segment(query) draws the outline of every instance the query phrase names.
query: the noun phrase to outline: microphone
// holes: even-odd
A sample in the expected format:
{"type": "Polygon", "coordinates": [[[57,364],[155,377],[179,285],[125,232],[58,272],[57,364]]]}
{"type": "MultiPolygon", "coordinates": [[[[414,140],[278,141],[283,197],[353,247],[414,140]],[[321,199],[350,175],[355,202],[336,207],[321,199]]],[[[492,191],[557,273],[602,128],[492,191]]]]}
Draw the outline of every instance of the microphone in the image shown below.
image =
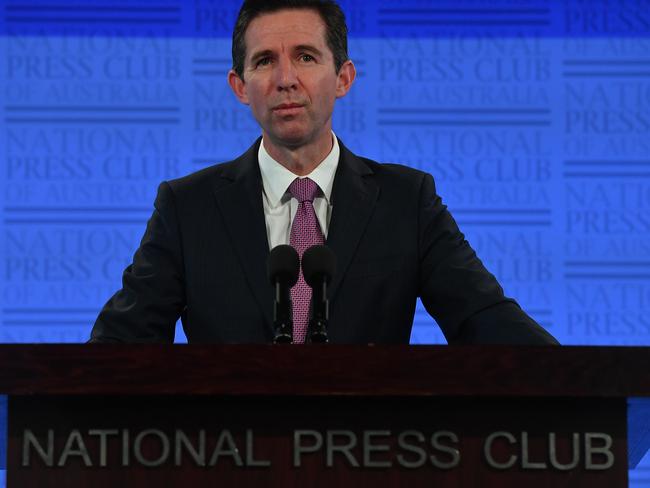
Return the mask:
{"type": "Polygon", "coordinates": [[[300,263],[299,257],[295,249],[289,245],[279,245],[272,249],[267,260],[267,274],[272,286],[274,286],[274,295],[273,324],[275,332],[273,343],[290,344],[293,340],[293,328],[292,305],[290,293],[291,288],[296,284],[299,275],[300,263]]]}
{"type": "Polygon", "coordinates": [[[312,300],[310,314],[309,327],[308,327],[310,342],[315,343],[328,343],[327,329],[329,318],[329,302],[327,298],[327,287],[331,281],[336,269],[336,258],[331,249],[323,245],[315,245],[305,251],[302,258],[302,270],[305,281],[312,289],[312,300]]]}

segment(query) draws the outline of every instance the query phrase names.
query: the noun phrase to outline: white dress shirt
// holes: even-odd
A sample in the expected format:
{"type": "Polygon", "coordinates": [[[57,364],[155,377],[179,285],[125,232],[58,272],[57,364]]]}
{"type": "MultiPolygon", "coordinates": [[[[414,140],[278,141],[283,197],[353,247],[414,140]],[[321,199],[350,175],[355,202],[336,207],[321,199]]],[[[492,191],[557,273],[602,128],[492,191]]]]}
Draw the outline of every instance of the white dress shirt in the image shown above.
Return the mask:
{"type": "Polygon", "coordinates": [[[264,141],[260,144],[258,152],[258,159],[262,177],[263,191],[262,195],[268,242],[271,249],[281,244],[289,244],[291,226],[299,205],[298,201],[289,194],[288,188],[295,178],[304,178],[308,177],[318,185],[319,191],[313,203],[314,209],[323,235],[326,240],[332,211],[331,195],[334,179],[339,160],[340,150],[337,139],[332,132],[333,148],[323,161],[308,175],[298,176],[290,171],[271,157],[264,147],[264,141]]]}

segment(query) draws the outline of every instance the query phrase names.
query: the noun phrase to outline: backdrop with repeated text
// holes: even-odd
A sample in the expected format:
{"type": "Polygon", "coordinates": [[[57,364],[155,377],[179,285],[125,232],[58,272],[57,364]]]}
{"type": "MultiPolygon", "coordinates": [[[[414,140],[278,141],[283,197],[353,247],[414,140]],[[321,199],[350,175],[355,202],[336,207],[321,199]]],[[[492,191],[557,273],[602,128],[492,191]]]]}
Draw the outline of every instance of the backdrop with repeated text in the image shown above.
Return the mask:
{"type": "MultiPolygon", "coordinates": [[[[650,345],[650,0],[458,0],[352,1],[342,1],[350,29],[350,53],[359,73],[350,95],[336,103],[334,130],[353,151],[382,162],[399,162],[432,173],[440,193],[471,244],[508,293],[564,344],[650,345]]],[[[225,82],[230,63],[230,37],[239,1],[123,0],[2,0],[0,15],[0,109],[1,206],[0,342],[85,342],[98,310],[120,284],[121,271],[130,263],[149,216],[158,183],[240,155],[260,133],[247,108],[237,103],[225,82]]],[[[410,342],[416,344],[445,342],[435,323],[419,305],[410,342]]],[[[632,473],[633,486],[650,486],[647,467],[632,473]]]]}

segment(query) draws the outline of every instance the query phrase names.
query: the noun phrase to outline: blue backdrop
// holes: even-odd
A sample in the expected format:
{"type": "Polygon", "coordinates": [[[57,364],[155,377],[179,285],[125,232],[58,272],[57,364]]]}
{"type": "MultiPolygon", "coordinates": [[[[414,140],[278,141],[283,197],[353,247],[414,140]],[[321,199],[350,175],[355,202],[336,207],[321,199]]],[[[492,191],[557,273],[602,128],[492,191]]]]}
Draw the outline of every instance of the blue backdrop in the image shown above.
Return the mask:
{"type": "MultiPolygon", "coordinates": [[[[481,258],[525,309],[564,344],[650,345],[650,2],[646,0],[466,0],[394,1],[343,1],[350,29],[350,53],[360,73],[354,88],[336,107],[334,130],[353,151],[384,162],[399,162],[433,173],[441,195],[481,258]]],[[[2,250],[0,342],[85,342],[99,308],[119,286],[121,271],[130,261],[150,214],[158,183],[236,156],[260,134],[246,107],[237,104],[224,78],[230,65],[230,36],[240,2],[202,0],[0,1],[1,100],[0,155],[2,162],[2,250]]],[[[419,306],[412,335],[412,343],[445,342],[433,320],[419,306]]],[[[648,470],[632,479],[650,487],[648,470]]]]}

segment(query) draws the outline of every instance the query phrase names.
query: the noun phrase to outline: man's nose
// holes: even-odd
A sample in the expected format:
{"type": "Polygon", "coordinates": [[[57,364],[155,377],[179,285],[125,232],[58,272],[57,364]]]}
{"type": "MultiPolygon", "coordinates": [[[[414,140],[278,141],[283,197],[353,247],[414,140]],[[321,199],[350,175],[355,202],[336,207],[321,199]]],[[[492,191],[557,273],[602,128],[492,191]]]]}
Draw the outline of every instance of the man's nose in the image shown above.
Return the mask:
{"type": "Polygon", "coordinates": [[[290,58],[280,58],[278,61],[276,70],[277,86],[278,90],[295,89],[298,83],[298,79],[296,67],[290,58]]]}

